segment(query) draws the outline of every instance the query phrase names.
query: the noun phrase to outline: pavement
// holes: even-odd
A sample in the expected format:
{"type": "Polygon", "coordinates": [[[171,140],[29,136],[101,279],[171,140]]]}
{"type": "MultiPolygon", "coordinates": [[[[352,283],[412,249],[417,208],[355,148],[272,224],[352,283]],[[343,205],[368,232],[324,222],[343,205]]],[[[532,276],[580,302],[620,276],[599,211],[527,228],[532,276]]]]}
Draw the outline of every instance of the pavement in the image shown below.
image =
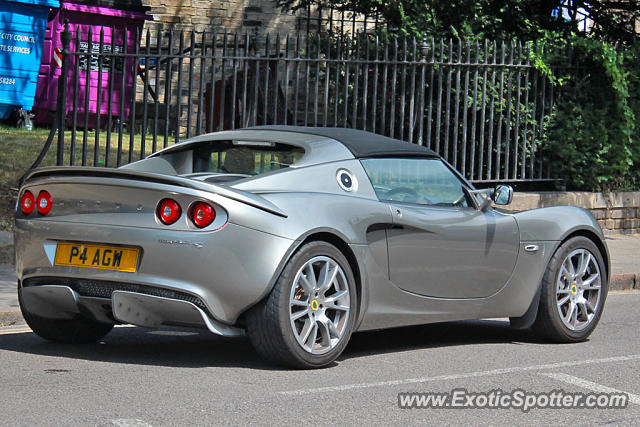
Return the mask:
{"type": "Polygon", "coordinates": [[[4,264],[0,264],[0,327],[2,326],[11,325],[21,321],[21,316],[19,313],[19,308],[17,296],[17,280],[15,274],[15,270],[13,265],[4,264]]]}
{"type": "Polygon", "coordinates": [[[612,291],[600,322],[588,341],[574,344],[551,344],[539,340],[526,331],[512,331],[506,321],[455,322],[354,334],[343,355],[327,369],[306,371],[278,369],[259,358],[246,339],[226,339],[201,331],[166,328],[158,330],[118,326],[97,345],[64,345],[45,342],[23,327],[0,327],[0,426],[88,426],[261,425],[487,425],[494,426],[637,425],[640,418],[640,341],[638,335],[640,291],[612,291]],[[583,396],[593,392],[601,404],[610,399],[604,392],[627,397],[625,408],[539,407],[525,411],[521,405],[508,409],[477,409],[449,408],[399,409],[399,392],[449,393],[462,389],[476,394],[475,408],[488,405],[486,397],[481,401],[481,393],[499,393],[503,396],[518,390],[542,404],[551,405],[548,395],[583,396]]]}
{"type": "MultiPolygon", "coordinates": [[[[612,274],[610,285],[610,290],[640,289],[640,234],[620,235],[607,236],[607,243],[611,256],[612,274]]],[[[0,264],[0,326],[12,325],[21,322],[16,290],[17,282],[13,265],[8,264],[0,264]]],[[[0,246],[10,244],[12,239],[11,233],[0,231],[0,246]]]]}
{"type": "Polygon", "coordinates": [[[12,244],[13,242],[13,238],[12,233],[5,231],[0,231],[0,246],[5,245],[12,244]]]}
{"type": "Polygon", "coordinates": [[[610,285],[610,289],[640,289],[640,234],[630,234],[628,235],[615,235],[607,236],[606,240],[610,253],[611,258],[612,274],[610,285]]]}
{"type": "Polygon", "coordinates": [[[21,322],[22,318],[19,312],[16,289],[17,283],[14,266],[10,264],[3,264],[3,262],[8,262],[12,258],[6,254],[12,251],[13,237],[12,233],[0,230],[0,327],[21,322]]]}

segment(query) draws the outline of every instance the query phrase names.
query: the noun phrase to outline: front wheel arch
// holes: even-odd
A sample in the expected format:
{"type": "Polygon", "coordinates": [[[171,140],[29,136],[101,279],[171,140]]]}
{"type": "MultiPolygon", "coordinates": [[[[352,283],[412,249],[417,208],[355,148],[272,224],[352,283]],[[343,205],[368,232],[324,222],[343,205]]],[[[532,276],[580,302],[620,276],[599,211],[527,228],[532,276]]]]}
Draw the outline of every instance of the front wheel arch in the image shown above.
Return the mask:
{"type": "MultiPolygon", "coordinates": [[[[598,249],[604,261],[605,275],[608,283],[609,278],[610,262],[608,252],[603,242],[595,232],[585,229],[579,229],[565,236],[563,240],[558,243],[549,259],[550,260],[565,242],[575,237],[580,236],[584,237],[592,241],[598,249]]],[[[537,289],[529,307],[523,316],[510,318],[510,326],[515,329],[527,329],[531,327],[537,318],[541,294],[542,280],[537,285],[537,289]]]]}
{"type": "MultiPolygon", "coordinates": [[[[593,331],[601,318],[608,291],[608,278],[605,257],[597,242],[591,238],[579,233],[575,233],[564,240],[554,252],[545,269],[545,274],[540,284],[538,310],[532,326],[537,335],[555,342],[576,342],[585,340],[593,331]],[[592,309],[593,318],[588,317],[582,325],[567,326],[562,313],[558,316],[561,304],[570,303],[572,311],[581,312],[576,308],[580,303],[584,307],[586,303],[575,300],[566,301],[570,298],[568,287],[573,282],[572,294],[579,299],[583,298],[581,289],[582,279],[575,281],[574,265],[571,270],[565,270],[566,275],[564,291],[567,295],[562,302],[558,303],[556,292],[558,278],[562,271],[559,267],[580,251],[590,252],[593,256],[588,263],[593,262],[601,279],[597,288],[588,287],[588,292],[596,292],[597,300],[592,309]],[[573,279],[570,274],[574,274],[573,279]]],[[[587,300],[586,307],[591,306],[587,300]]],[[[591,300],[592,294],[586,298],[591,300]]],[[[583,313],[586,317],[584,310],[588,310],[583,308],[583,313]]],[[[582,276],[582,272],[578,275],[582,276]]]]}
{"type": "Polygon", "coordinates": [[[610,261],[609,254],[606,248],[604,243],[596,233],[590,230],[586,229],[581,229],[574,231],[566,236],[564,238],[558,245],[554,250],[554,254],[564,243],[572,238],[579,236],[585,237],[590,240],[595,244],[599,251],[602,257],[604,262],[604,266],[606,273],[606,280],[608,281],[610,278],[610,261]]]}

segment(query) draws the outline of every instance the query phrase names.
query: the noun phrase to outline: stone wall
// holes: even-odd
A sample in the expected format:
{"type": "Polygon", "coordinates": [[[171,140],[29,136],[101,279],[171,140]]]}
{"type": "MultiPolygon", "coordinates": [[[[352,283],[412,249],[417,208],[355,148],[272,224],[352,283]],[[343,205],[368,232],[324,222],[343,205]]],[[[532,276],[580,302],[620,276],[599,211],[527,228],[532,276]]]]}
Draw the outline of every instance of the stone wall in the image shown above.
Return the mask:
{"type": "Polygon", "coordinates": [[[605,233],[640,233],[640,192],[599,193],[583,192],[516,192],[512,203],[506,209],[517,211],[553,206],[565,205],[582,207],[589,210],[598,221],[605,233]]]}

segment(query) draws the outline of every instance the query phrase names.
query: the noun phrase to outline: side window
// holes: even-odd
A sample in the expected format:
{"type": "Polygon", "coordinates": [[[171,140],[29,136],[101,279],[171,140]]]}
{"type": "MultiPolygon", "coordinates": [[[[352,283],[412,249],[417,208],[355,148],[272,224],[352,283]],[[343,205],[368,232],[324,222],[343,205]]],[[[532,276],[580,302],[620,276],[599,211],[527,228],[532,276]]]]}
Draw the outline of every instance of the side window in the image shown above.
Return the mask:
{"type": "Polygon", "coordinates": [[[361,162],[373,186],[379,200],[388,201],[406,202],[436,206],[470,206],[461,181],[441,160],[432,158],[381,158],[379,159],[363,159],[361,162]]]}

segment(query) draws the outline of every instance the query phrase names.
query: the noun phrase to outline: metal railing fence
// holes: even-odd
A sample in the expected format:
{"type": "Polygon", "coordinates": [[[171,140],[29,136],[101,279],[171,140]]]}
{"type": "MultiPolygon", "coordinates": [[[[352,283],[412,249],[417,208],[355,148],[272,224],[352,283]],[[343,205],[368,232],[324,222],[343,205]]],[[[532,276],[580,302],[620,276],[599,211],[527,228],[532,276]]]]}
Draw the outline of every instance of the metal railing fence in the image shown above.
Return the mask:
{"type": "Polygon", "coordinates": [[[255,37],[249,34],[231,34],[216,29],[202,33],[148,29],[143,34],[111,29],[107,40],[102,30],[100,34],[63,32],[64,47],[56,119],[59,126],[57,164],[107,166],[119,166],[141,158],[182,139],[212,131],[267,124],[352,127],[390,136],[433,148],[472,181],[535,181],[552,179],[538,148],[553,104],[554,86],[531,62],[540,47],[533,43],[393,38],[363,32],[352,36],[321,34],[255,37]],[[137,37],[132,49],[129,37],[137,37]]]}

